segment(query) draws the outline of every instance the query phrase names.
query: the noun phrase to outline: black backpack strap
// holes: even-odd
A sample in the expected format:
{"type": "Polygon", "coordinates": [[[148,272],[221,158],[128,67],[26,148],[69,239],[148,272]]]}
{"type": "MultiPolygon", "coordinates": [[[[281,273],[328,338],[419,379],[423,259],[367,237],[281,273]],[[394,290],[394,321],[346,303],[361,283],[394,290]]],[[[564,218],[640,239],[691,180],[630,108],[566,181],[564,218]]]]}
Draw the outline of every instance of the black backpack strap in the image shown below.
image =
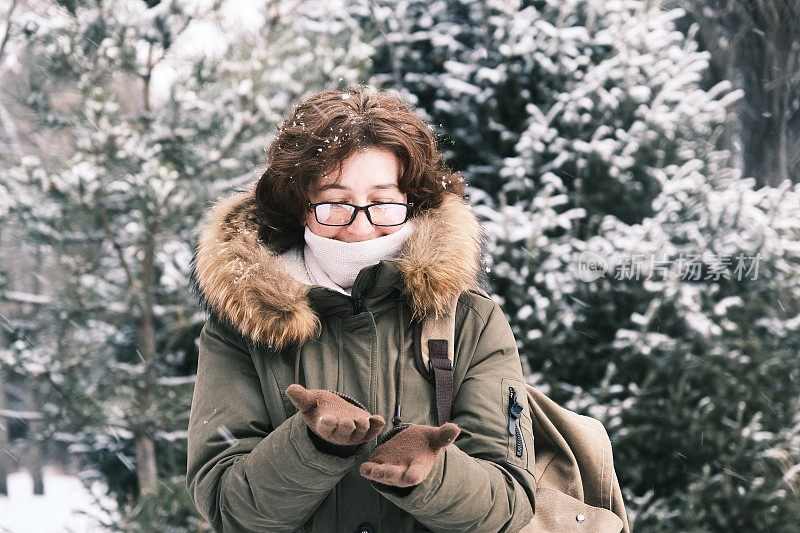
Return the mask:
{"type": "Polygon", "coordinates": [[[455,319],[458,297],[454,297],[447,308],[447,312],[438,314],[431,313],[422,320],[419,330],[420,341],[419,345],[423,364],[431,374],[434,380],[436,407],[436,415],[439,426],[451,420],[454,386],[454,379],[455,319]]]}
{"type": "Polygon", "coordinates": [[[437,423],[440,426],[446,422],[450,421],[453,398],[453,368],[452,363],[448,357],[448,340],[442,339],[428,339],[429,368],[433,374],[435,390],[437,423]]]}

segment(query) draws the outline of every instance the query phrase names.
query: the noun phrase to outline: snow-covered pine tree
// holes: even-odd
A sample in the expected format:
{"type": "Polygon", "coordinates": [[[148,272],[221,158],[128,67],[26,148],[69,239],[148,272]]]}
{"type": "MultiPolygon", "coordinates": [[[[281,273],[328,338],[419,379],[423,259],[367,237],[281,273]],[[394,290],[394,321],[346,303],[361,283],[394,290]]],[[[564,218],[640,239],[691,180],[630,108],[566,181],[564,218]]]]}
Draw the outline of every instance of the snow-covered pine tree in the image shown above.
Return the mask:
{"type": "Polygon", "coordinates": [[[44,290],[52,299],[36,315],[29,335],[3,350],[3,361],[28,375],[45,419],[43,438],[60,438],[81,461],[85,482],[103,481],[118,504],[117,527],[153,531],[183,530],[197,520],[185,489],[185,438],[196,357],[195,342],[204,318],[190,293],[187,277],[196,228],[210,200],[258,177],[252,168],[263,163],[265,145],[290,103],[308,90],[356,80],[369,49],[361,44],[359,27],[341,5],[318,1],[264,3],[178,0],[152,2],[115,0],[99,3],[41,3],[36,31],[16,43],[20,65],[27,65],[16,92],[42,127],[56,130],[69,149],[66,161],[50,161],[46,154],[28,154],[1,175],[17,204],[15,212],[31,241],[42,245],[57,264],[57,275],[44,290]]]}
{"type": "MultiPolygon", "coordinates": [[[[6,188],[0,182],[0,249],[2,248],[3,230],[7,222],[11,204],[10,196],[6,188]]],[[[5,457],[0,458],[0,496],[8,496],[7,476],[14,466],[12,458],[4,453],[5,457]]],[[[0,316],[6,317],[8,312],[5,312],[8,287],[4,265],[0,261],[0,316]]],[[[0,409],[7,409],[6,390],[7,371],[0,361],[0,409]]],[[[0,346],[6,345],[10,339],[10,321],[0,317],[0,346]]],[[[0,446],[6,449],[9,443],[8,423],[4,420],[0,420],[0,446]]],[[[0,165],[4,164],[3,158],[0,154],[0,165]]]]}
{"type": "Polygon", "coordinates": [[[673,26],[681,11],[664,11],[652,2],[581,0],[496,1],[444,0],[429,2],[376,2],[373,11],[379,34],[371,82],[408,91],[440,128],[450,164],[468,178],[471,196],[492,237],[490,283],[510,319],[533,383],[571,407],[601,418],[612,435],[618,472],[636,529],[651,531],[716,530],[790,530],[797,527],[800,412],[795,390],[800,374],[795,352],[800,305],[800,233],[789,206],[799,203],[797,186],[755,190],[755,182],[720,164],[727,157],[714,151],[714,142],[740,93],[724,82],[704,92],[699,84],[709,57],[673,26]],[[609,266],[604,277],[587,282],[576,269],[581,256],[609,266]]]}

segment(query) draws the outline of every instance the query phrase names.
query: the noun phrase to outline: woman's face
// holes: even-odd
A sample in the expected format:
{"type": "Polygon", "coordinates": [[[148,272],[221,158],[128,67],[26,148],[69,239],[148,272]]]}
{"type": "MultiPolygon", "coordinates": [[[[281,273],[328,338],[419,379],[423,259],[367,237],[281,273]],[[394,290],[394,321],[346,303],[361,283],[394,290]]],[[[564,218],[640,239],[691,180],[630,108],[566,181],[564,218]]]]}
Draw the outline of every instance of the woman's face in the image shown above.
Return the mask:
{"type": "MultiPolygon", "coordinates": [[[[407,195],[399,191],[398,182],[400,164],[395,155],[386,149],[371,147],[355,153],[343,162],[341,177],[337,181],[335,175],[325,175],[314,183],[309,193],[309,198],[312,203],[342,201],[361,206],[377,202],[407,202],[407,195]]],[[[318,223],[312,210],[307,210],[306,225],[315,235],[347,242],[358,242],[376,238],[396,232],[404,226],[373,226],[369,221],[364,211],[359,211],[350,226],[326,226],[318,223]]]]}

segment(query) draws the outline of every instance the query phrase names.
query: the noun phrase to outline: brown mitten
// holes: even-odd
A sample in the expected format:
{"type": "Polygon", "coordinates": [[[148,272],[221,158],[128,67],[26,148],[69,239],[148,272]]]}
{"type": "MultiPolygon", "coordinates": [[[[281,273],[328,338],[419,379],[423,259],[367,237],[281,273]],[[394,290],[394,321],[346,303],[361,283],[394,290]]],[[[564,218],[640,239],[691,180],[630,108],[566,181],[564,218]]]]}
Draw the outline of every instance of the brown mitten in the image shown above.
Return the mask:
{"type": "Polygon", "coordinates": [[[286,388],[286,394],[301,413],[309,429],[315,434],[328,442],[342,446],[356,445],[369,441],[380,433],[385,424],[384,419],[379,415],[371,415],[365,407],[354,399],[340,393],[319,389],[307,389],[298,384],[293,384],[286,388]]]}
{"type": "Polygon", "coordinates": [[[398,487],[409,487],[420,484],[429,474],[441,449],[453,442],[460,433],[460,428],[454,423],[448,422],[438,427],[411,424],[401,425],[387,433],[382,443],[376,447],[371,457],[360,466],[360,472],[363,477],[382,484],[398,487]]]}

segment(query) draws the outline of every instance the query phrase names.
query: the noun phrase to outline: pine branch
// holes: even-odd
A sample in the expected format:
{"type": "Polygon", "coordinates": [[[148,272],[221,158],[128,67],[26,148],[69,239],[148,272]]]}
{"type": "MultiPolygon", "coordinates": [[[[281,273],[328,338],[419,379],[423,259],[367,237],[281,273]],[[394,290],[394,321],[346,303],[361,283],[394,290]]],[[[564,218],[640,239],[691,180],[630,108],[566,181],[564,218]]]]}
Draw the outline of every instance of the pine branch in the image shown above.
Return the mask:
{"type": "Polygon", "coordinates": [[[2,65],[3,58],[6,47],[10,37],[12,22],[12,16],[17,6],[18,2],[17,0],[12,0],[12,2],[6,17],[7,24],[6,25],[6,30],[0,43],[0,65],[2,65]]]}

